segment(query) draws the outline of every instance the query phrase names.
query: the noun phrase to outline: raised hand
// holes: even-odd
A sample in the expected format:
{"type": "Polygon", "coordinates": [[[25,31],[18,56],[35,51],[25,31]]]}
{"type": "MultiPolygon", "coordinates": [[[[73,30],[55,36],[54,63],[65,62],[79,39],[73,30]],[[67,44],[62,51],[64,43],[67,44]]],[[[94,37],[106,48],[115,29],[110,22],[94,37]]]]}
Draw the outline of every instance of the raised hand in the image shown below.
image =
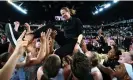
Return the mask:
{"type": "Polygon", "coordinates": [[[52,29],[49,28],[47,31],[46,35],[46,39],[49,40],[49,38],[52,36],[50,36],[52,32],[52,29]]]}
{"type": "Polygon", "coordinates": [[[57,31],[55,30],[53,31],[52,31],[51,35],[52,39],[56,39],[55,38],[57,34],[57,31]]]}
{"type": "Polygon", "coordinates": [[[14,48],[20,51],[20,52],[24,52],[25,48],[26,46],[27,48],[28,42],[29,41],[23,41],[23,39],[26,33],[26,30],[24,30],[22,34],[20,36],[17,41],[16,48],[14,48]]]}
{"type": "Polygon", "coordinates": [[[41,38],[40,39],[41,43],[44,43],[46,40],[46,36],[45,32],[42,32],[41,34],[41,38]]]}
{"type": "Polygon", "coordinates": [[[31,32],[30,25],[27,23],[24,24],[27,30],[27,32],[31,32]]]}
{"type": "Polygon", "coordinates": [[[26,32],[26,34],[24,38],[24,40],[31,42],[33,40],[34,36],[32,33],[31,35],[32,31],[28,32],[26,32]]]}
{"type": "Polygon", "coordinates": [[[18,29],[20,25],[21,24],[17,21],[14,22],[15,28],[14,26],[15,31],[18,31],[18,29]]]}
{"type": "Polygon", "coordinates": [[[81,43],[82,39],[83,39],[83,35],[81,33],[78,37],[78,38],[77,42],[80,43],[81,43]]]}
{"type": "Polygon", "coordinates": [[[52,29],[49,28],[47,31],[46,36],[46,52],[48,56],[50,52],[51,41],[51,37],[52,29]]]}
{"type": "Polygon", "coordinates": [[[20,36],[17,41],[16,47],[13,53],[10,57],[6,63],[0,71],[0,80],[10,80],[11,77],[15,67],[19,58],[21,57],[25,50],[25,48],[28,44],[28,41],[23,41],[23,37],[25,36],[26,30],[20,35],[20,36]]]}
{"type": "Polygon", "coordinates": [[[48,41],[49,41],[51,36],[50,37],[52,30],[53,29],[48,29],[46,33],[44,32],[41,33],[41,42],[48,41]]]}

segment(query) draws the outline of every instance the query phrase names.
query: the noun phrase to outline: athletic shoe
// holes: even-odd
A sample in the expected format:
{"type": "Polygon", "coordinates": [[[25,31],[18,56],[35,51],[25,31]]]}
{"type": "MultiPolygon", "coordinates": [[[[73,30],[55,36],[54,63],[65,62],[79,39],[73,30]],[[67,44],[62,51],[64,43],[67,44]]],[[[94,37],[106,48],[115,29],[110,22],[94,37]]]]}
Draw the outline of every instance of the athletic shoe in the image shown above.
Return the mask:
{"type": "Polygon", "coordinates": [[[7,37],[14,48],[15,48],[18,37],[19,39],[20,34],[13,29],[10,23],[7,23],[5,27],[5,32],[7,37]]]}

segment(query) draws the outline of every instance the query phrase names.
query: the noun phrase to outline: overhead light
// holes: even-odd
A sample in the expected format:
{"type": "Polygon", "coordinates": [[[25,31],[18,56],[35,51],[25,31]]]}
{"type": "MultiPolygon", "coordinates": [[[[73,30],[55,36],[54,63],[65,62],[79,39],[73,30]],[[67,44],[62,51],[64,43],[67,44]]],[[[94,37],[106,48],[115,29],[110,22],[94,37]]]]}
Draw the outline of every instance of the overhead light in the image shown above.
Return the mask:
{"type": "Polygon", "coordinates": [[[96,11],[91,13],[94,15],[98,14],[98,11],[96,11]]]}
{"type": "Polygon", "coordinates": [[[18,6],[20,7],[24,4],[22,3],[18,6]]]}
{"type": "Polygon", "coordinates": [[[103,11],[103,8],[100,8],[99,11],[103,11]]]}
{"type": "Polygon", "coordinates": [[[94,14],[96,13],[92,12],[93,15],[96,15],[94,14]]]}
{"type": "Polygon", "coordinates": [[[19,6],[18,6],[12,2],[10,1],[12,0],[8,0],[9,5],[10,4],[20,11],[25,14],[27,14],[26,9],[25,10],[23,9],[19,6]]]}
{"type": "Polygon", "coordinates": [[[104,8],[108,8],[112,5],[109,3],[107,4],[106,5],[105,3],[104,8]]]}
{"type": "Polygon", "coordinates": [[[11,0],[7,0],[9,4],[10,2],[11,4],[11,0]]]}
{"type": "Polygon", "coordinates": [[[113,0],[114,3],[116,3],[120,0],[113,0]]]}
{"type": "Polygon", "coordinates": [[[98,11],[95,11],[95,14],[98,14],[98,11]]]}

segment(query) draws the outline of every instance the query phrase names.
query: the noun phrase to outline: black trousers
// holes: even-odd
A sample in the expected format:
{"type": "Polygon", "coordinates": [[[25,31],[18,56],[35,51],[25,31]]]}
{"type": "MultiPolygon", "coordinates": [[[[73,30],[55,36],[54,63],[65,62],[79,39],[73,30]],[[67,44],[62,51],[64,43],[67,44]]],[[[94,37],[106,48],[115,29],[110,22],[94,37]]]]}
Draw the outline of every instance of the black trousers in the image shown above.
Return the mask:
{"type": "Polygon", "coordinates": [[[74,47],[77,41],[77,39],[69,39],[64,37],[64,33],[62,32],[58,32],[58,34],[55,39],[55,40],[60,46],[60,48],[55,51],[55,54],[59,55],[61,58],[66,56],[67,55],[71,55],[73,52],[74,47]]]}
{"type": "MultiPolygon", "coordinates": [[[[55,27],[49,27],[51,28],[52,28],[52,29],[57,31],[57,34],[55,40],[60,46],[60,48],[55,51],[55,55],[56,54],[62,58],[63,57],[64,57],[69,54],[72,54],[74,47],[77,41],[77,39],[67,38],[65,38],[64,34],[65,33],[61,31],[55,27]]],[[[43,27],[39,29],[33,33],[35,38],[36,38],[40,37],[40,33],[43,31],[45,31],[49,28],[48,27],[43,27]]]]}

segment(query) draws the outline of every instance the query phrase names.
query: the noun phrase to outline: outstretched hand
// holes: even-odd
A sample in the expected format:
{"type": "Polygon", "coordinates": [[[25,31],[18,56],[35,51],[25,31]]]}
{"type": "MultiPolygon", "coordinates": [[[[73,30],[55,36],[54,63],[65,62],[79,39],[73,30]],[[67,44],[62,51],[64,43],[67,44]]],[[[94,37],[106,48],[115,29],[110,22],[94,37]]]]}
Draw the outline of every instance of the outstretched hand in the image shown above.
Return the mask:
{"type": "Polygon", "coordinates": [[[55,38],[57,34],[57,31],[55,30],[53,31],[52,31],[51,35],[52,39],[56,39],[55,38]]]}
{"type": "Polygon", "coordinates": [[[42,43],[47,40],[49,40],[52,30],[53,29],[48,29],[46,33],[44,32],[41,33],[41,41],[42,43]]]}
{"type": "Polygon", "coordinates": [[[24,24],[27,30],[27,32],[31,32],[30,25],[27,23],[24,24]]]}
{"type": "Polygon", "coordinates": [[[52,36],[50,36],[52,32],[52,29],[49,28],[47,31],[46,35],[46,39],[49,40],[49,38],[52,36]]]}
{"type": "Polygon", "coordinates": [[[28,43],[28,41],[24,41],[23,39],[26,33],[26,30],[24,30],[22,34],[20,36],[17,41],[16,48],[14,49],[16,49],[20,52],[24,52],[25,51],[25,47],[27,47],[28,43]]]}

